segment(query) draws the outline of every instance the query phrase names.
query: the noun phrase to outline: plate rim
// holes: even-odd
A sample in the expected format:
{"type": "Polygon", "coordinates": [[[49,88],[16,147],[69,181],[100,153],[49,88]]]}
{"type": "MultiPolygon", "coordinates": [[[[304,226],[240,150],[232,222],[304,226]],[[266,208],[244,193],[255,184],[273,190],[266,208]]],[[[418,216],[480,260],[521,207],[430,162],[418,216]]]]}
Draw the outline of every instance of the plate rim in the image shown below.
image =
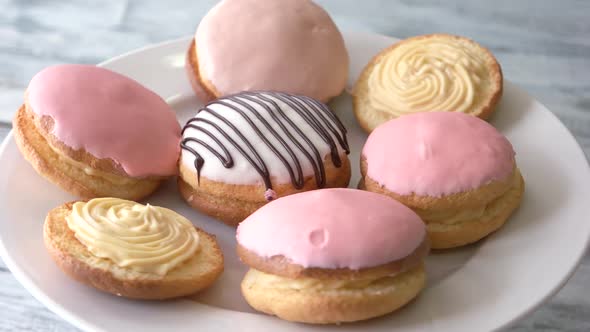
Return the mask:
{"type": "MultiPolygon", "coordinates": [[[[533,305],[505,323],[497,327],[494,331],[499,331],[507,328],[529,315],[538,309],[544,304],[558,293],[570,280],[579,268],[586,254],[590,248],[590,234],[587,234],[583,249],[579,253],[578,257],[576,257],[575,262],[570,268],[568,272],[564,274],[559,283],[554,286],[552,290],[542,297],[533,305]]],[[[561,121],[558,116],[537,99],[531,95],[525,90],[516,84],[508,80],[504,79],[504,82],[508,81],[517,88],[522,90],[534,100],[545,108],[549,116],[568,134],[575,144],[578,151],[585,159],[586,172],[590,174],[590,162],[580,143],[566,125],[561,121]]]]}
{"type": "MultiPolygon", "coordinates": [[[[64,307],[53,300],[50,296],[46,295],[20,267],[8,252],[3,240],[3,238],[0,234],[0,256],[6,266],[10,271],[14,277],[33,297],[50,310],[65,321],[84,331],[106,331],[91,323],[77,316],[64,307]]],[[[14,143],[14,138],[13,129],[11,129],[0,146],[0,156],[4,154],[9,144],[14,143]]]]}
{"type": "MultiPolygon", "coordinates": [[[[8,252],[0,233],[0,256],[17,281],[36,299],[49,309],[67,322],[85,331],[107,331],[94,324],[74,314],[47,295],[27,275],[14,260],[8,252]]],[[[502,324],[498,325],[495,330],[505,329],[535,311],[563,288],[576,272],[590,247],[590,234],[588,234],[583,245],[584,249],[579,252],[575,262],[561,278],[560,282],[555,284],[550,291],[533,304],[502,324]]],[[[99,63],[95,66],[103,67],[127,57],[155,49],[164,47],[174,44],[188,41],[192,36],[187,35],[180,37],[151,44],[122,53],[99,63]]],[[[516,88],[526,93],[528,97],[542,106],[547,112],[554,122],[558,124],[575,144],[576,152],[584,156],[586,172],[590,175],[590,162],[584,150],[577,139],[559,117],[536,98],[509,80],[504,79],[505,83],[508,82],[516,88]]],[[[3,140],[0,146],[0,156],[4,155],[8,147],[15,140],[12,128],[3,140]]],[[[372,37],[387,38],[393,41],[398,38],[372,32],[342,30],[346,33],[372,37]]]]}

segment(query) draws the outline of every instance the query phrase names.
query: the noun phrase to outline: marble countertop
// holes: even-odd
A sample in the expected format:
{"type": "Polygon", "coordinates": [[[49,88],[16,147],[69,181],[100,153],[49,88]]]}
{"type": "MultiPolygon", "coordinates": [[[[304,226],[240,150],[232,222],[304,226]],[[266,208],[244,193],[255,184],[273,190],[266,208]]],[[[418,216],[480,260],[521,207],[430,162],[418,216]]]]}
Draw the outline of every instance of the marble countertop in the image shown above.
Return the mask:
{"type": "MultiPolygon", "coordinates": [[[[423,33],[446,32],[471,37],[491,49],[502,65],[505,77],[526,89],[559,117],[574,135],[589,157],[590,150],[590,1],[510,0],[485,1],[381,0],[316,0],[326,8],[343,29],[367,30],[402,38],[423,33]]],[[[4,138],[10,129],[10,119],[22,101],[23,92],[32,76],[46,66],[59,63],[97,63],[119,54],[145,45],[192,34],[199,20],[216,1],[212,0],[189,1],[127,0],[77,1],[73,0],[49,1],[0,0],[0,114],[0,137],[4,138]]],[[[536,331],[590,331],[590,257],[588,254],[573,277],[558,294],[536,311],[507,330],[513,332],[536,331]]],[[[0,261],[0,331],[76,331],[78,330],[51,312],[29,294],[14,278],[0,261]]],[[[539,134],[539,139],[549,139],[539,134]]]]}

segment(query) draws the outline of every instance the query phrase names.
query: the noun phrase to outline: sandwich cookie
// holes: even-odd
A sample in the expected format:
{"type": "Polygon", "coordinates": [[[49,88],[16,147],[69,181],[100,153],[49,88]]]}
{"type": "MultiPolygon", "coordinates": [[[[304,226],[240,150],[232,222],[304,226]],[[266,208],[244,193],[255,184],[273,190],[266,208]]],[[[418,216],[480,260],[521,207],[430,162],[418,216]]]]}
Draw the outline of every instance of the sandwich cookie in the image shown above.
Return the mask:
{"type": "Polygon", "coordinates": [[[32,79],[26,92],[24,105],[19,109],[13,123],[16,142],[21,152],[39,174],[68,192],[84,199],[109,196],[129,199],[140,199],[152,193],[164,179],[177,174],[177,163],[180,152],[180,127],[173,111],[158,95],[131,79],[103,68],[87,65],[59,65],[44,69],[32,79]]]}
{"type": "Polygon", "coordinates": [[[187,53],[186,68],[191,83],[198,97],[205,102],[224,96],[244,91],[265,90],[273,90],[308,96],[323,102],[328,101],[342,92],[347,82],[349,59],[342,35],[326,11],[309,0],[223,0],[213,7],[201,21],[187,53]]]}
{"type": "Polygon", "coordinates": [[[501,227],[520,204],[524,189],[524,182],[516,163],[514,149],[507,139],[488,123],[476,117],[456,112],[440,112],[408,115],[390,121],[380,126],[371,133],[361,153],[361,188],[392,197],[414,210],[426,222],[432,248],[439,249],[457,247],[478,241],[501,227]]]}
{"type": "Polygon", "coordinates": [[[284,197],[265,205],[239,225],[237,231],[238,253],[242,261],[250,267],[241,284],[242,293],[246,300],[254,309],[290,321],[319,324],[330,324],[363,320],[387,314],[396,310],[412,300],[423,288],[425,284],[423,261],[428,252],[428,239],[423,222],[412,210],[383,195],[352,189],[337,188],[316,190],[284,197]]]}

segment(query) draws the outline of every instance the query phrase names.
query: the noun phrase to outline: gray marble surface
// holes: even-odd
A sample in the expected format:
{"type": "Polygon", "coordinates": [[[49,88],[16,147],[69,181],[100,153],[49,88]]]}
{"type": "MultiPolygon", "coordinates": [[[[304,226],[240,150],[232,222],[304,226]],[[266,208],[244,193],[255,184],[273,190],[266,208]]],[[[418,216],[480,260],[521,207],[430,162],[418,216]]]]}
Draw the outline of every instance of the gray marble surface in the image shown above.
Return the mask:
{"type": "MultiPolygon", "coordinates": [[[[525,88],[558,116],[574,134],[588,156],[590,152],[590,1],[512,0],[483,1],[377,0],[318,0],[333,16],[338,24],[346,29],[368,30],[399,37],[434,32],[447,32],[468,36],[490,48],[502,64],[506,78],[525,88]]],[[[12,114],[22,102],[22,93],[33,74],[49,65],[59,63],[96,63],[134,48],[176,37],[192,34],[199,20],[216,1],[210,0],[190,1],[126,0],[83,1],[0,0],[0,138],[9,132],[12,114]]],[[[569,283],[551,300],[529,316],[514,325],[509,331],[590,331],[590,259],[588,255],[569,283]]],[[[0,261],[0,331],[72,331],[76,329],[48,310],[30,295],[14,278],[0,261]]],[[[552,139],[541,134],[538,139],[552,139]]]]}

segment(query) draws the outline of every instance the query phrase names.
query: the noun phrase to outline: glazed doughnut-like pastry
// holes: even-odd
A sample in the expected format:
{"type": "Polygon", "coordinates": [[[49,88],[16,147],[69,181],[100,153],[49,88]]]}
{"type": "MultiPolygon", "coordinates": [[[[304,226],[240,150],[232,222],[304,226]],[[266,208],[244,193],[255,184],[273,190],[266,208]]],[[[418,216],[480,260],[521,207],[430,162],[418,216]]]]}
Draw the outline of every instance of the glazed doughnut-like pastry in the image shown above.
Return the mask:
{"type": "Polygon", "coordinates": [[[346,136],[346,130],[337,117],[323,104],[308,97],[275,92],[245,92],[213,101],[197,112],[196,116],[187,122],[182,133],[179,186],[181,194],[191,206],[232,226],[236,225],[261,206],[273,199],[295,193],[325,187],[347,187],[350,179],[350,165],[347,155],[349,151],[346,136]]]}
{"type": "Polygon", "coordinates": [[[44,224],[44,238],[47,249],[59,267],[68,275],[78,281],[106,292],[125,297],[137,299],[158,300],[190,295],[211,285],[223,271],[223,255],[216,241],[215,237],[193,226],[189,220],[169,209],[113,198],[97,198],[86,202],[82,201],[64,204],[50,211],[44,224]]]}
{"type": "Polygon", "coordinates": [[[348,74],[349,57],[341,34],[329,15],[319,6],[308,0],[223,0],[210,10],[200,23],[187,53],[186,68],[190,81],[197,96],[205,102],[224,96],[244,91],[265,90],[273,90],[308,96],[321,101],[326,102],[341,93],[346,85],[348,74]]]}
{"type": "Polygon", "coordinates": [[[380,126],[372,132],[363,148],[361,156],[361,168],[362,178],[359,188],[389,196],[412,208],[426,223],[432,248],[437,249],[457,247],[478,241],[501,227],[520,204],[524,190],[524,182],[515,160],[515,153],[509,141],[491,125],[477,117],[455,112],[437,112],[408,115],[390,121],[380,126]]]}
{"type": "Polygon", "coordinates": [[[428,252],[428,240],[423,221],[408,208],[386,196],[359,190],[337,188],[317,190],[293,195],[276,200],[258,210],[239,225],[237,231],[238,253],[242,261],[251,267],[241,283],[242,294],[253,309],[291,321],[319,324],[328,324],[363,320],[387,314],[396,310],[417,296],[426,283],[423,261],[428,252]]]}
{"type": "Polygon", "coordinates": [[[378,54],[365,68],[355,85],[353,94],[354,110],[358,122],[365,131],[370,132],[382,123],[400,116],[421,112],[442,111],[459,112],[476,116],[485,119],[493,112],[502,95],[503,81],[501,67],[491,52],[472,40],[462,37],[444,34],[433,34],[413,37],[400,41],[378,54]]]}
{"type": "Polygon", "coordinates": [[[68,192],[85,199],[110,196],[128,199],[141,199],[154,191],[162,180],[177,174],[177,163],[179,156],[180,127],[173,111],[158,95],[131,79],[103,68],[87,65],[59,65],[44,69],[32,79],[26,92],[25,101],[13,121],[14,133],[19,150],[39,174],[68,192]]]}

